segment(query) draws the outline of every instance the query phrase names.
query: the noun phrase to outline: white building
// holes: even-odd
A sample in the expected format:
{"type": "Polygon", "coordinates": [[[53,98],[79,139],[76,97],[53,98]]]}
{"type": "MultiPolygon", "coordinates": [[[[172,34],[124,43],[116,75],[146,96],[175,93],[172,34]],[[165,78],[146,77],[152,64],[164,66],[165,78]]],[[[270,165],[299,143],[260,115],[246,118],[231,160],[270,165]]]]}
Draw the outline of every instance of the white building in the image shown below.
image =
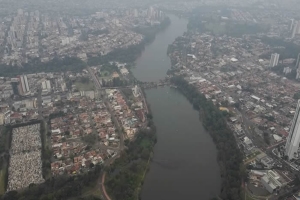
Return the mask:
{"type": "Polygon", "coordinates": [[[45,91],[49,91],[47,92],[51,91],[51,85],[50,80],[46,80],[42,82],[42,90],[45,91]]]}
{"type": "Polygon", "coordinates": [[[293,19],[291,19],[290,30],[291,32],[293,29],[295,20],[293,19]]]}
{"type": "Polygon", "coordinates": [[[290,130],[289,135],[286,142],[285,151],[285,155],[288,156],[289,161],[291,159],[298,158],[299,151],[300,137],[300,119],[299,115],[300,111],[300,101],[299,99],[296,110],[292,123],[290,130]]]}
{"type": "Polygon", "coordinates": [[[268,170],[266,174],[261,178],[261,182],[266,189],[267,190],[271,193],[273,193],[275,190],[280,188],[286,184],[282,179],[279,174],[272,170],[268,170]]]}
{"type": "Polygon", "coordinates": [[[296,63],[295,68],[298,69],[300,68],[300,54],[299,52],[296,63]]]}
{"type": "Polygon", "coordinates": [[[140,91],[137,85],[136,84],[134,88],[132,88],[132,90],[134,97],[138,97],[140,95],[140,91]]]}
{"type": "Polygon", "coordinates": [[[26,89],[25,85],[24,78],[22,75],[20,78],[21,82],[20,80],[21,83],[22,91],[24,93],[26,93],[26,89]]]}
{"type": "Polygon", "coordinates": [[[292,33],[291,38],[294,38],[298,33],[299,35],[300,23],[298,21],[294,21],[292,29],[292,33]]]}
{"type": "Polygon", "coordinates": [[[279,65],[278,64],[279,58],[279,54],[275,53],[271,55],[270,63],[269,66],[272,67],[279,65]]]}

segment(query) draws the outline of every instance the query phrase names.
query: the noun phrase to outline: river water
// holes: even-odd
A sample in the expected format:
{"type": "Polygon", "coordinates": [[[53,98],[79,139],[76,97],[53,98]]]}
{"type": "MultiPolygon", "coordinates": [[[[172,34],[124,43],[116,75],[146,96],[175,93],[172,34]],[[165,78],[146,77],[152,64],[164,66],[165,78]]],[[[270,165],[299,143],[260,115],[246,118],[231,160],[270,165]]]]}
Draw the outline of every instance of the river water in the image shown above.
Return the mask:
{"type": "MultiPolygon", "coordinates": [[[[146,90],[146,96],[154,116],[154,122],[157,128],[157,133],[158,141],[154,149],[154,158],[144,182],[142,193],[142,200],[182,200],[191,199],[208,200],[219,194],[221,181],[220,176],[219,167],[216,160],[217,152],[214,144],[210,136],[204,129],[199,119],[198,114],[184,96],[175,89],[167,87],[152,89],[146,90]]],[[[187,20],[181,19],[171,15],[171,25],[161,33],[157,34],[154,42],[147,46],[141,56],[137,61],[135,70],[133,68],[133,73],[138,80],[147,81],[156,81],[165,77],[167,70],[171,67],[170,60],[166,53],[168,45],[172,43],[176,37],[181,36],[186,29],[187,24],[187,20]]]]}

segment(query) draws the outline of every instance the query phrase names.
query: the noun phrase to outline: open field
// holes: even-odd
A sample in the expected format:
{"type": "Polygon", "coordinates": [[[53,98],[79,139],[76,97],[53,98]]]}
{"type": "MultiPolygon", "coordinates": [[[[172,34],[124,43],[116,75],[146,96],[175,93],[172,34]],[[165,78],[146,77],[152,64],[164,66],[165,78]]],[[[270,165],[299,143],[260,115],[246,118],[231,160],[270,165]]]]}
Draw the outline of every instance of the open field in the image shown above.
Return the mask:
{"type": "Polygon", "coordinates": [[[96,89],[94,87],[93,81],[92,83],[91,81],[87,83],[77,82],[75,82],[76,88],[80,91],[88,91],[96,89]]]}

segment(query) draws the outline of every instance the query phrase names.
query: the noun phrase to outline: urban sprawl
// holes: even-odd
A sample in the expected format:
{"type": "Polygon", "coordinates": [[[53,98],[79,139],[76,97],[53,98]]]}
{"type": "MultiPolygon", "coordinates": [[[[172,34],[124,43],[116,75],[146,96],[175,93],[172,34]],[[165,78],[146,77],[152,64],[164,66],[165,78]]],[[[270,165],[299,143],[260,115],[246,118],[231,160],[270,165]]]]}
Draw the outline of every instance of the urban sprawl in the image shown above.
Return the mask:
{"type": "MultiPolygon", "coordinates": [[[[255,9],[250,7],[257,1],[249,1],[241,6],[240,1],[230,0],[231,6],[224,11],[213,7],[224,5],[223,1],[195,1],[169,3],[161,2],[151,7],[139,8],[106,9],[89,15],[60,15],[36,10],[16,9],[6,16],[0,16],[0,65],[6,69],[15,67],[24,70],[26,66],[36,63],[45,64],[54,60],[70,57],[86,63],[121,49],[127,49],[145,42],[145,36],[140,29],[158,27],[166,17],[164,9],[189,18],[188,31],[174,41],[168,48],[168,55],[171,60],[172,66],[162,85],[168,85],[174,76],[180,76],[193,86],[223,112],[240,150],[243,154],[243,165],[247,168],[248,179],[244,186],[247,194],[254,199],[275,199],[280,194],[291,200],[300,198],[300,191],[295,184],[300,172],[300,82],[300,16],[298,11],[294,11],[292,4],[280,2],[272,3],[265,1],[255,9]],[[210,11],[195,11],[196,6],[209,6],[210,11]]],[[[16,190],[44,182],[48,176],[68,175],[73,176],[90,171],[96,165],[112,162],[125,148],[124,140],[133,141],[140,129],[147,128],[147,119],[148,109],[142,88],[148,86],[152,87],[156,83],[139,83],[132,77],[129,67],[133,64],[111,60],[104,64],[87,65],[82,69],[75,71],[69,70],[61,72],[26,72],[18,74],[9,71],[10,75],[0,77],[0,125],[12,128],[9,154],[7,191],[16,190]],[[48,171],[43,169],[42,152],[52,152],[48,171]]],[[[109,3],[105,6],[113,6],[109,3]]]]}

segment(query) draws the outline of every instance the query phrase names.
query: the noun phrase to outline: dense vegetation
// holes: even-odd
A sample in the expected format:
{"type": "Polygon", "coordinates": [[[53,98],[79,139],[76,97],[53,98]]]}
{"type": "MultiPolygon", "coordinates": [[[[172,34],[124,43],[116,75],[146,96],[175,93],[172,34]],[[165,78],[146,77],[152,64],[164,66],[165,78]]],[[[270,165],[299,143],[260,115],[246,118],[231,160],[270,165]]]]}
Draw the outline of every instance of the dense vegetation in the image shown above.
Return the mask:
{"type": "Polygon", "coordinates": [[[195,87],[191,85],[181,77],[175,77],[171,78],[171,82],[177,85],[179,90],[184,94],[193,105],[195,109],[200,111],[200,117],[202,120],[204,126],[208,131],[212,137],[218,151],[218,155],[217,158],[220,166],[222,181],[222,186],[221,193],[220,197],[225,200],[239,200],[241,193],[241,186],[242,174],[240,170],[241,165],[242,161],[242,156],[236,144],[235,139],[231,131],[227,126],[223,113],[216,107],[214,105],[211,101],[207,100],[203,94],[199,93],[195,87]]]}
{"type": "Polygon", "coordinates": [[[126,151],[122,152],[120,158],[116,159],[114,163],[107,169],[108,174],[106,184],[106,188],[111,198],[117,200],[137,200],[139,197],[140,190],[143,183],[144,177],[148,169],[149,162],[152,157],[152,151],[156,141],[155,127],[150,119],[150,129],[143,129],[138,132],[135,140],[131,142],[127,141],[127,147],[126,151]]]}
{"type": "Polygon", "coordinates": [[[83,71],[81,70],[85,68],[85,63],[81,60],[79,58],[73,57],[65,57],[61,59],[59,58],[55,58],[49,62],[43,63],[38,59],[34,59],[29,62],[24,64],[22,67],[18,67],[4,64],[0,65],[0,76],[10,76],[10,77],[18,75],[24,73],[29,73],[50,72],[55,72],[76,71],[83,71]]]}
{"type": "Polygon", "coordinates": [[[8,127],[3,126],[1,129],[0,140],[0,154],[7,153],[9,152],[9,145],[10,133],[11,129],[12,128],[8,127]]]}
{"type": "MultiPolygon", "coordinates": [[[[92,170],[84,174],[76,176],[70,176],[65,175],[56,177],[46,180],[46,182],[38,185],[32,184],[27,188],[19,192],[15,191],[11,191],[5,194],[2,198],[4,200],[64,200],[68,199],[72,197],[80,197],[83,193],[85,188],[92,187],[96,184],[96,182],[100,175],[101,171],[101,167],[98,165],[96,165],[94,170],[92,170]]],[[[74,198],[77,200],[81,199],[86,200],[98,200],[99,198],[94,197],[90,197],[82,198],[74,198]]]]}
{"type": "MultiPolygon", "coordinates": [[[[275,51],[280,54],[280,60],[288,58],[293,58],[297,59],[297,57],[300,52],[300,46],[292,42],[285,41],[284,39],[280,38],[273,38],[265,36],[261,38],[261,40],[262,42],[269,45],[273,47],[284,47],[282,48],[277,48],[275,51]]],[[[270,55],[266,55],[268,56],[267,59],[270,59],[270,55]]]]}
{"type": "Polygon", "coordinates": [[[51,175],[51,160],[52,152],[49,146],[48,147],[47,139],[47,135],[46,130],[47,132],[46,126],[47,128],[47,123],[43,121],[41,121],[40,124],[40,130],[42,145],[41,155],[42,159],[42,170],[43,178],[46,179],[50,177],[51,175]]]}
{"type": "Polygon", "coordinates": [[[287,78],[291,80],[297,79],[296,78],[296,73],[297,75],[296,69],[292,68],[292,69],[291,73],[285,74],[283,72],[285,66],[286,68],[286,66],[280,63],[278,65],[271,68],[272,71],[279,75],[285,76],[287,78]]]}
{"type": "Polygon", "coordinates": [[[11,127],[4,127],[4,125],[1,129],[0,140],[0,179],[0,195],[4,194],[6,190],[6,184],[8,179],[8,175],[7,171],[8,169],[9,155],[9,151],[11,140],[11,127]]]}

